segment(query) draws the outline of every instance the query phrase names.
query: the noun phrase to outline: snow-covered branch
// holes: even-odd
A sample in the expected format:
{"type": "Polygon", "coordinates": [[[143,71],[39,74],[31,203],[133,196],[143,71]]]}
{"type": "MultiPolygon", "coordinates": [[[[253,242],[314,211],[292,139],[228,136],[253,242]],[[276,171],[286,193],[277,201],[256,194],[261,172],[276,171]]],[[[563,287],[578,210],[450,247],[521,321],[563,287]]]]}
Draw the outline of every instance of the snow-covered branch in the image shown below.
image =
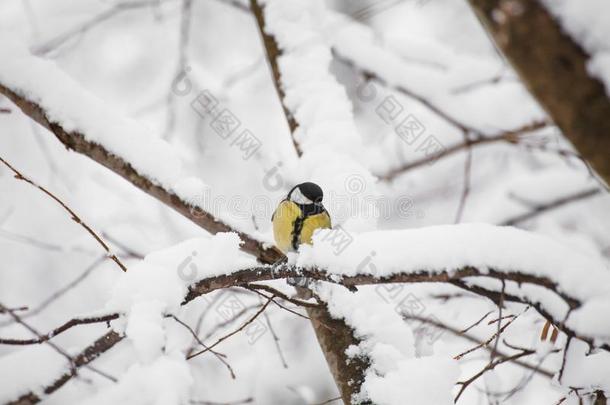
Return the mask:
{"type": "MultiPolygon", "coordinates": [[[[603,82],[589,73],[594,69],[589,64],[591,60],[590,50],[583,49],[583,43],[578,43],[576,39],[567,34],[559,19],[548,10],[561,9],[561,5],[550,1],[535,1],[517,0],[509,2],[503,2],[499,0],[468,0],[482,23],[489,32],[497,45],[511,63],[532,94],[545,109],[566,137],[571,141],[578,151],[606,181],[610,183],[610,162],[605,151],[610,149],[609,138],[605,135],[610,132],[610,101],[603,82]],[[536,46],[531,46],[532,38],[536,38],[536,46]]],[[[587,27],[573,30],[584,38],[587,27]]],[[[589,10],[595,13],[595,2],[589,10]]],[[[580,19],[585,24],[587,19],[580,19]]]]}
{"type": "Polygon", "coordinates": [[[127,120],[80,87],[70,78],[53,64],[31,56],[20,48],[11,53],[11,43],[0,49],[3,60],[7,61],[0,69],[0,93],[7,97],[27,115],[46,128],[69,149],[87,156],[118,174],[136,187],[154,197],[211,233],[236,231],[243,242],[242,248],[255,256],[264,263],[273,263],[282,258],[283,254],[273,247],[265,247],[261,241],[234,228],[201,207],[184,192],[184,186],[188,190],[190,184],[202,185],[197,179],[181,177],[181,165],[170,144],[148,135],[145,128],[133,121],[127,120]],[[47,77],[46,85],[38,85],[20,72],[22,64],[28,62],[33,76],[47,77]],[[60,107],[64,100],[71,100],[70,108],[60,107]]]}
{"type": "Polygon", "coordinates": [[[295,138],[295,132],[299,125],[286,103],[286,97],[281,78],[281,74],[278,63],[278,59],[282,53],[273,35],[271,35],[266,31],[264,11],[262,6],[258,0],[250,0],[250,8],[255,18],[263,43],[268,62],[271,69],[273,82],[289,128],[293,145],[298,156],[302,155],[301,147],[295,138]]]}
{"type": "Polygon", "coordinates": [[[74,377],[77,373],[79,368],[86,366],[125,338],[114,331],[109,331],[94,342],[81,351],[77,356],[73,357],[73,364],[74,368],[58,376],[44,385],[41,389],[37,389],[20,395],[17,399],[7,402],[7,405],[26,405],[39,403],[48,395],[52,394],[59,389],[74,377]]]}

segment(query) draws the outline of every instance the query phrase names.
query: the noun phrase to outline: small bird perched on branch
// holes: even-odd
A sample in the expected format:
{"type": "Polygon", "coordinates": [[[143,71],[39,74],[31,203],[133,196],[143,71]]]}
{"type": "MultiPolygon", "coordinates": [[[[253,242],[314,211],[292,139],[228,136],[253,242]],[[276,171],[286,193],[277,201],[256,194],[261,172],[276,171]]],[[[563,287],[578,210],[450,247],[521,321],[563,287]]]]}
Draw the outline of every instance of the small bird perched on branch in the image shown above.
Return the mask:
{"type": "Polygon", "coordinates": [[[291,189],[286,198],[280,202],[272,216],[272,220],[274,236],[277,246],[284,252],[296,250],[300,244],[311,244],[311,239],[315,229],[331,228],[331,220],[329,215],[322,203],[323,195],[323,191],[317,184],[310,182],[306,182],[297,185],[291,189]]]}

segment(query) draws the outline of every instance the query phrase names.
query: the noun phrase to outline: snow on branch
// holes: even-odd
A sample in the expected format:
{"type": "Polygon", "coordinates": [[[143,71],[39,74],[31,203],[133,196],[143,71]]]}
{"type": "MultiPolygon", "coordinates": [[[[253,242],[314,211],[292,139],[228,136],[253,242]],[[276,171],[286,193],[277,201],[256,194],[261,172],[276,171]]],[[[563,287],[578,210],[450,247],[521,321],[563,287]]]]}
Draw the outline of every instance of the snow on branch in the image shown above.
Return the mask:
{"type": "MultiPolygon", "coordinates": [[[[39,403],[47,396],[58,390],[75,376],[80,368],[88,365],[101,355],[109,350],[125,338],[114,331],[109,331],[83,350],[73,358],[73,368],[57,376],[48,376],[49,382],[36,390],[28,391],[26,387],[11,387],[15,390],[20,390],[19,397],[14,400],[7,401],[5,405],[27,405],[39,403]]],[[[33,381],[34,384],[40,384],[40,381],[33,381]]],[[[33,360],[40,362],[39,358],[33,360]]],[[[39,376],[39,373],[33,376],[39,376]]]]}
{"type": "Polygon", "coordinates": [[[554,240],[515,228],[486,225],[467,224],[440,226],[401,231],[379,231],[352,235],[353,241],[339,255],[332,241],[337,231],[319,231],[313,247],[303,246],[294,262],[269,267],[263,266],[201,279],[190,287],[186,302],[215,289],[261,281],[302,276],[313,279],[342,285],[350,289],[363,285],[390,283],[423,283],[438,282],[452,284],[497,301],[501,292],[501,282],[489,283],[490,279],[508,282],[504,294],[507,301],[513,301],[531,305],[570,336],[575,336],[593,345],[598,343],[609,349],[610,330],[607,325],[600,325],[597,318],[610,307],[610,274],[604,264],[578,252],[571,251],[554,240]]]}
{"type": "Polygon", "coordinates": [[[278,63],[278,59],[282,53],[274,37],[265,31],[265,18],[262,6],[257,0],[250,0],[250,7],[256,20],[259,31],[261,35],[269,64],[271,69],[274,86],[275,87],[291,134],[291,138],[296,152],[299,157],[303,155],[299,144],[295,138],[295,132],[298,127],[298,124],[288,107],[285,100],[286,96],[281,81],[281,75],[278,63]]]}
{"type": "Polygon", "coordinates": [[[582,156],[600,175],[606,182],[610,184],[610,162],[605,151],[610,148],[609,139],[606,134],[610,133],[610,100],[603,82],[592,75],[590,71],[602,71],[599,57],[595,66],[589,66],[593,61],[590,53],[595,47],[595,42],[603,42],[605,48],[606,36],[602,33],[593,33],[594,29],[608,27],[603,20],[589,28],[591,18],[572,18],[575,10],[600,16],[607,15],[605,2],[594,2],[577,8],[567,2],[515,0],[508,2],[497,0],[469,0],[470,5],[499,48],[513,66],[528,89],[582,156]],[[580,43],[566,32],[566,26],[568,31],[581,34],[580,43]],[[536,38],[536,46],[531,46],[532,38],[536,38]],[[554,14],[564,17],[558,19],[554,14]]]}
{"type": "Polygon", "coordinates": [[[32,56],[19,44],[4,40],[0,44],[0,59],[4,60],[0,68],[0,93],[7,97],[27,115],[49,130],[69,149],[87,156],[120,175],[135,186],[164,203],[211,233],[236,231],[243,242],[242,248],[266,263],[274,263],[283,256],[276,248],[264,246],[260,239],[236,230],[228,223],[206,211],[204,207],[199,206],[191,193],[204,185],[197,179],[182,174],[182,165],[174,148],[168,143],[154,136],[138,122],[126,118],[83,88],[51,62],[32,56]]]}

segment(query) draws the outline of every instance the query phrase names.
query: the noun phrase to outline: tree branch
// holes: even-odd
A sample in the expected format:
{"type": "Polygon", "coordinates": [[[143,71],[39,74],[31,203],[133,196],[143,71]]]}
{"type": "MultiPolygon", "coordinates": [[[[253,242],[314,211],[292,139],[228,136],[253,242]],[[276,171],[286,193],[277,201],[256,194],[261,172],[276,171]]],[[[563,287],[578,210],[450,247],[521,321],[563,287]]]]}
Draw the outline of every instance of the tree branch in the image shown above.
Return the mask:
{"type": "Polygon", "coordinates": [[[592,196],[601,194],[601,190],[598,188],[593,188],[562,197],[544,204],[536,206],[533,209],[526,213],[509,218],[501,222],[501,225],[510,226],[514,226],[547,212],[561,207],[573,202],[588,198],[592,196]]]}
{"type": "Polygon", "coordinates": [[[264,12],[262,7],[257,0],[250,0],[250,7],[254,15],[263,43],[267,57],[272,73],[272,79],[288,124],[293,144],[298,157],[302,156],[302,151],[296,139],[294,134],[298,126],[298,124],[292,113],[285,104],[285,95],[281,81],[281,75],[278,63],[278,59],[282,53],[274,37],[265,32],[265,23],[264,12]]]}
{"type": "Polygon", "coordinates": [[[7,97],[27,115],[46,128],[57,137],[57,139],[69,149],[87,156],[114,172],[118,174],[136,187],[164,203],[212,234],[220,232],[236,232],[243,242],[242,250],[254,255],[262,262],[269,264],[274,263],[285,256],[275,247],[266,247],[259,241],[244,232],[237,231],[219,219],[215,218],[212,214],[202,210],[162,187],[153,183],[148,177],[138,172],[127,162],[106,150],[103,146],[93,142],[87,141],[83,134],[76,132],[67,132],[60,123],[54,122],[48,118],[43,108],[38,104],[25,97],[18,94],[0,83],[0,93],[7,97]]]}
{"type": "Polygon", "coordinates": [[[520,140],[520,136],[549,126],[546,121],[537,121],[515,129],[506,131],[493,135],[479,136],[446,148],[442,151],[435,155],[429,156],[407,163],[384,174],[378,175],[383,181],[390,181],[402,173],[431,163],[439,159],[447,157],[456,153],[476,146],[480,146],[493,143],[504,142],[511,144],[517,144],[520,140]]]}
{"type": "Polygon", "coordinates": [[[513,0],[509,2],[498,0],[469,0],[470,5],[499,48],[513,66],[529,90],[579,152],[592,166],[606,182],[610,184],[610,160],[607,156],[607,152],[610,148],[610,119],[610,102],[603,84],[588,73],[587,66],[590,57],[574,40],[563,31],[559,23],[538,0],[513,0]],[[536,38],[535,44],[531,38],[536,38]]]}
{"type": "Polygon", "coordinates": [[[49,395],[56,391],[72,378],[76,375],[76,369],[87,365],[96,359],[101,355],[113,347],[125,337],[111,330],[105,334],[83,350],[80,354],[73,358],[74,368],[59,377],[45,386],[40,390],[32,391],[24,394],[15,400],[7,403],[6,405],[29,405],[37,403],[43,400],[45,395],[49,395]]]}
{"type": "Polygon", "coordinates": [[[66,322],[60,326],[45,334],[39,336],[35,339],[14,339],[0,338],[0,344],[11,345],[27,345],[44,343],[48,341],[71,328],[79,325],[83,325],[106,322],[117,319],[120,314],[114,313],[106,315],[93,317],[74,318],[66,322]]]}

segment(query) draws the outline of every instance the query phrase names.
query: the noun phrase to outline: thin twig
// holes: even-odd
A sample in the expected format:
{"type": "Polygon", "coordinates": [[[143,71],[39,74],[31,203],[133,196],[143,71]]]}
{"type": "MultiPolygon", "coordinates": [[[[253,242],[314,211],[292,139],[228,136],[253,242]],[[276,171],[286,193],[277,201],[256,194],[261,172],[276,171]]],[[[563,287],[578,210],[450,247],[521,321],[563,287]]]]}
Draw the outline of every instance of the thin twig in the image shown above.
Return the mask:
{"type": "MultiPolygon", "coordinates": [[[[470,192],[471,173],[472,159],[473,152],[471,146],[468,146],[464,165],[463,190],[459,202],[454,222],[457,224],[461,222],[464,210],[468,196],[470,192]]],[[[465,141],[468,142],[468,140],[465,141]]]]}
{"type": "MultiPolygon", "coordinates": [[[[13,316],[14,320],[22,325],[35,334],[38,337],[34,339],[14,339],[0,338],[0,344],[11,345],[27,345],[38,344],[48,342],[53,338],[62,333],[76,326],[106,322],[110,322],[112,320],[118,319],[119,315],[120,314],[114,313],[113,314],[91,317],[74,318],[66,322],[60,326],[45,334],[42,334],[38,332],[33,332],[33,329],[27,326],[20,317],[13,316]]],[[[13,314],[14,310],[9,310],[9,314],[13,314]]]]}
{"type": "MultiPolygon", "coordinates": [[[[403,315],[403,318],[407,320],[415,320],[449,332],[456,336],[481,346],[488,351],[492,350],[489,345],[470,335],[465,333],[458,329],[435,320],[424,317],[412,315],[403,315]]],[[[554,376],[555,372],[551,372],[521,361],[517,360],[514,363],[524,368],[542,375],[550,379],[554,376]]],[[[508,355],[498,350],[498,355],[501,357],[508,357],[508,355]]]]}
{"type": "MultiPolygon", "coordinates": [[[[72,369],[49,382],[49,384],[32,391],[25,393],[15,400],[6,403],[6,405],[29,405],[41,402],[44,397],[51,394],[60,388],[76,375],[76,369],[88,365],[102,354],[109,350],[122,340],[125,337],[118,334],[114,331],[110,331],[105,334],[83,350],[78,355],[74,357],[74,361],[75,369],[72,369]]],[[[105,377],[113,378],[107,375],[105,377]]]]}
{"type": "Polygon", "coordinates": [[[243,330],[247,326],[255,320],[267,307],[272,301],[272,298],[276,298],[274,296],[266,302],[252,317],[238,328],[232,332],[224,336],[219,339],[213,344],[207,348],[193,354],[187,357],[187,360],[189,360],[212,349],[219,344],[230,337],[243,330]]]}
{"type": "Polygon", "coordinates": [[[43,43],[34,46],[31,53],[38,55],[45,55],[62,45],[75,36],[84,34],[93,28],[100,24],[125,11],[151,6],[159,4],[159,0],[148,0],[144,1],[128,1],[116,4],[104,11],[94,16],[85,22],[80,24],[57,36],[43,43]]]}
{"type": "Polygon", "coordinates": [[[290,297],[286,294],[277,289],[267,285],[261,284],[249,283],[243,287],[249,290],[262,290],[271,293],[284,300],[292,303],[298,306],[315,308],[319,308],[321,304],[309,302],[295,298],[290,297]]]}
{"type": "Polygon", "coordinates": [[[191,403],[189,404],[198,405],[239,405],[252,403],[254,402],[254,398],[250,397],[245,399],[236,401],[228,402],[218,402],[210,401],[198,400],[194,400],[188,401],[191,403]]]}
{"type": "Polygon", "coordinates": [[[230,374],[232,379],[236,379],[236,376],[233,369],[230,365],[225,359],[226,355],[222,354],[211,349],[201,341],[194,330],[187,324],[174,315],[172,314],[169,316],[177,322],[177,323],[181,325],[188,330],[193,337],[204,349],[208,349],[214,356],[226,366],[230,374]]]}
{"type": "Polygon", "coordinates": [[[282,364],[285,369],[289,368],[281,348],[280,344],[280,340],[275,331],[271,323],[270,318],[267,312],[263,312],[263,315],[266,321],[268,327],[271,333],[277,351],[282,364]]]}
{"type": "Polygon", "coordinates": [[[166,97],[166,106],[167,113],[166,124],[162,134],[162,139],[168,139],[172,136],[176,120],[176,98],[173,89],[173,83],[178,80],[188,68],[188,48],[190,36],[192,5],[192,0],[182,0],[181,17],[178,46],[178,59],[176,67],[176,71],[172,79],[172,83],[166,97]]]}
{"type": "MultiPolygon", "coordinates": [[[[310,318],[291,309],[279,303],[273,299],[272,300],[275,305],[276,305],[280,308],[305,319],[310,320],[310,318]]],[[[254,290],[249,290],[265,298],[266,299],[270,299],[270,297],[264,294],[257,290],[253,289],[254,290]]]]}
{"type": "Polygon", "coordinates": [[[574,193],[543,204],[538,205],[528,212],[504,220],[499,224],[507,226],[514,226],[538,216],[561,207],[571,203],[597,195],[601,195],[601,190],[598,188],[592,188],[574,193]]]}
{"type": "MultiPolygon", "coordinates": [[[[3,308],[14,320],[36,336],[37,336],[41,343],[43,342],[49,346],[67,360],[70,366],[70,372],[74,375],[76,375],[78,366],[74,358],[71,356],[63,349],[54,343],[50,341],[51,336],[41,334],[34,328],[25,322],[9,308],[5,307],[0,303],[0,308],[3,308]]],[[[87,368],[96,373],[114,382],[118,381],[115,378],[91,366],[86,365],[87,368]]],[[[62,332],[77,324],[76,322],[75,324],[67,327],[58,333],[62,332]]]]}
{"type": "MultiPolygon", "coordinates": [[[[489,338],[485,341],[453,357],[456,360],[460,360],[465,356],[483,347],[488,347],[489,344],[495,339],[509,326],[517,319],[517,317],[527,310],[527,307],[526,310],[505,324],[498,328],[498,330],[489,338]]],[[[497,351],[496,344],[492,351],[497,351]]]]}
{"type": "Polygon", "coordinates": [[[341,400],[343,398],[340,396],[335,397],[324,401],[312,405],[326,405],[331,403],[337,401],[341,400]]]}
{"type": "Polygon", "coordinates": [[[477,321],[471,325],[461,331],[461,333],[465,333],[469,331],[473,328],[480,324],[484,319],[492,313],[495,311],[490,311],[485,314],[477,321]]]}
{"type": "Polygon", "coordinates": [[[467,142],[460,142],[444,149],[438,153],[431,156],[427,156],[402,165],[383,174],[376,175],[385,181],[390,181],[402,173],[427,165],[432,162],[449,156],[468,148],[489,144],[501,142],[505,142],[511,144],[517,144],[520,140],[520,136],[547,127],[548,123],[545,121],[537,121],[512,130],[504,131],[494,135],[484,135],[469,139],[467,142]]]}
{"type": "MultiPolygon", "coordinates": [[[[90,265],[78,276],[72,281],[52,294],[47,298],[26,313],[21,316],[22,320],[37,315],[45,309],[52,303],[56,301],[83,281],[105,260],[106,256],[102,256],[97,259],[90,265]]],[[[1,323],[0,327],[5,326],[7,323],[1,323]]]]}
{"type": "Polygon", "coordinates": [[[102,247],[107,253],[109,258],[112,260],[126,273],[127,269],[114,253],[112,253],[104,241],[71,209],[61,200],[56,196],[45,188],[36,183],[22,174],[5,160],[0,156],[0,161],[14,173],[17,180],[21,180],[37,188],[56,202],[71,215],[71,219],[85,229],[102,247]]]}

